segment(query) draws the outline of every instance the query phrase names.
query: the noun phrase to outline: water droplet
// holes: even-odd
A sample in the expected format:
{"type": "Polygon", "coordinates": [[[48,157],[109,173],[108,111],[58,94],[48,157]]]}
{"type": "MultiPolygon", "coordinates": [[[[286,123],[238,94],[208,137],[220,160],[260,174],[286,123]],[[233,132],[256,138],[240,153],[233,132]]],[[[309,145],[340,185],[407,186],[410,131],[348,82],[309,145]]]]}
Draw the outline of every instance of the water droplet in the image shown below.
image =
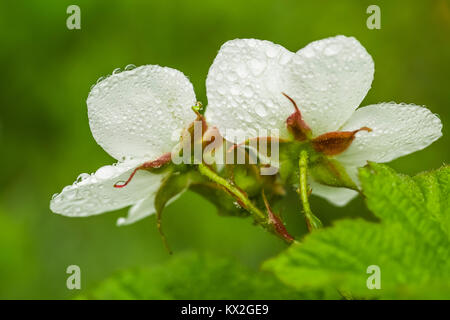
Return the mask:
{"type": "Polygon", "coordinates": [[[248,46],[251,47],[255,47],[256,45],[256,40],[254,39],[249,39],[247,42],[248,46]]]}
{"type": "Polygon", "coordinates": [[[325,48],[324,53],[324,54],[328,56],[335,55],[339,53],[341,49],[341,46],[337,44],[332,44],[325,48]]]}
{"type": "Polygon", "coordinates": [[[97,84],[106,79],[108,77],[103,76],[99,78],[98,78],[96,82],[96,84],[97,84]]]}
{"type": "Polygon", "coordinates": [[[128,64],[125,68],[126,71],[132,70],[137,67],[133,64],[128,64]]]}
{"type": "Polygon", "coordinates": [[[238,95],[240,92],[240,87],[237,85],[232,85],[230,91],[232,95],[238,95]]]}
{"type": "Polygon", "coordinates": [[[266,109],[264,105],[260,103],[258,103],[255,108],[256,113],[261,117],[263,117],[267,115],[267,113],[266,109]]]}
{"type": "Polygon", "coordinates": [[[291,52],[284,52],[281,56],[279,60],[279,63],[283,65],[285,65],[291,60],[292,54],[291,52]]]}
{"type": "Polygon", "coordinates": [[[270,58],[274,58],[277,54],[279,50],[279,49],[274,46],[271,46],[266,49],[266,55],[270,58]]]}
{"type": "Polygon", "coordinates": [[[100,168],[95,172],[95,177],[99,179],[107,179],[111,177],[115,174],[116,170],[114,167],[110,166],[104,166],[100,168]]]}
{"type": "Polygon", "coordinates": [[[90,177],[90,175],[86,173],[82,173],[77,177],[76,182],[77,183],[81,182],[90,177]]]}
{"type": "Polygon", "coordinates": [[[245,97],[249,98],[253,96],[253,91],[250,86],[246,86],[244,89],[243,93],[245,97]]]}
{"type": "Polygon", "coordinates": [[[249,62],[249,66],[252,73],[256,76],[260,75],[264,70],[266,66],[266,62],[265,61],[253,59],[249,62]]]}
{"type": "Polygon", "coordinates": [[[298,65],[303,64],[304,62],[303,58],[301,56],[296,54],[295,56],[294,54],[293,62],[298,65]]]}
{"type": "Polygon", "coordinates": [[[314,57],[315,54],[313,48],[309,47],[307,47],[303,49],[302,48],[301,52],[305,57],[310,58],[314,57]]]}
{"type": "Polygon", "coordinates": [[[235,74],[236,73],[230,73],[232,72],[228,73],[226,77],[228,81],[233,82],[237,80],[237,78],[235,74]]]}
{"type": "Polygon", "coordinates": [[[241,64],[237,67],[236,71],[239,77],[244,78],[248,75],[248,72],[246,66],[243,64],[241,64]]]}

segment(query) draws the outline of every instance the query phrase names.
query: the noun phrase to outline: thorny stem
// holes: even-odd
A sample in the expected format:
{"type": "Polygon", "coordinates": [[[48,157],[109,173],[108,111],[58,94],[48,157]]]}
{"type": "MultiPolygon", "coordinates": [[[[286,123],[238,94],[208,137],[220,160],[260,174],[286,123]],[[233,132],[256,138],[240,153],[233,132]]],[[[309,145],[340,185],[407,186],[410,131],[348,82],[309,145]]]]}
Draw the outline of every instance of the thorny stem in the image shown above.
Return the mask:
{"type": "Polygon", "coordinates": [[[254,216],[255,220],[264,226],[267,225],[267,218],[265,214],[254,205],[246,195],[231,183],[225,179],[221,177],[206,165],[202,163],[198,165],[198,169],[200,173],[221,186],[234,197],[237,199],[240,204],[254,216]]]}
{"type": "Polygon", "coordinates": [[[299,192],[308,229],[310,231],[321,228],[322,224],[320,220],[312,213],[309,203],[308,196],[307,171],[308,163],[308,154],[306,150],[302,150],[300,154],[299,165],[300,177],[300,181],[299,192]]]}

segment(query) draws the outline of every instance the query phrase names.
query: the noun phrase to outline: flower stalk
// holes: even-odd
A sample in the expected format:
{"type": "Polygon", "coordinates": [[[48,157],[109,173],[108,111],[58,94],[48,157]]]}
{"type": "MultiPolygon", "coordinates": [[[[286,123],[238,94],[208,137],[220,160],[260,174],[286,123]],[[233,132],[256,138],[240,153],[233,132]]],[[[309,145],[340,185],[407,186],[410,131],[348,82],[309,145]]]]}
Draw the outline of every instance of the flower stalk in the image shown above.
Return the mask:
{"type": "Polygon", "coordinates": [[[321,221],[313,214],[309,204],[309,190],[307,182],[308,155],[308,153],[305,149],[300,152],[299,165],[300,179],[300,183],[298,192],[300,196],[307,225],[308,229],[310,232],[314,230],[322,227],[321,221]]]}

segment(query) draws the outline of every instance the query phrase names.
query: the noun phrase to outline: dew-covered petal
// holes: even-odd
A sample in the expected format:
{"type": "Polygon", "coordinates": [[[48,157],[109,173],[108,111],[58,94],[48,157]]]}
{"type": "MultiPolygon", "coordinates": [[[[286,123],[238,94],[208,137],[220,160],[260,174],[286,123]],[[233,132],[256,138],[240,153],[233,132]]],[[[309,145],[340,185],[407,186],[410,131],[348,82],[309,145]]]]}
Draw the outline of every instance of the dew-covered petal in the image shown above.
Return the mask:
{"type": "Polygon", "coordinates": [[[366,165],[366,161],[383,162],[387,162],[410,153],[423,149],[442,136],[442,124],[439,118],[426,108],[416,105],[412,105],[389,103],[381,103],[383,104],[371,105],[358,109],[340,130],[354,130],[364,126],[371,128],[372,132],[362,131],[357,133],[355,139],[347,150],[336,158],[343,163],[358,166],[366,165]]]}
{"type": "Polygon", "coordinates": [[[328,186],[318,183],[311,179],[311,181],[308,181],[312,190],[312,194],[321,197],[325,199],[329,202],[337,206],[344,206],[359,194],[355,191],[350,189],[345,188],[341,188],[328,186]]]}
{"type": "Polygon", "coordinates": [[[196,102],[194,90],[192,85],[186,76],[178,70],[154,65],[145,65],[132,70],[116,73],[97,83],[92,89],[87,99],[89,122],[92,133],[97,143],[105,149],[110,155],[119,160],[125,157],[131,157],[153,159],[171,150],[176,143],[179,132],[195,119],[195,113],[190,109],[196,102]]]}
{"type": "MultiPolygon", "coordinates": [[[[156,213],[155,204],[154,206],[155,199],[158,189],[153,190],[148,197],[139,201],[129,209],[127,217],[122,217],[117,220],[117,226],[123,226],[127,225],[132,224],[149,216],[156,213]]],[[[169,200],[166,206],[176,200],[183,193],[180,193],[169,200]]]]}
{"type": "Polygon", "coordinates": [[[374,73],[374,64],[372,58],[361,44],[354,37],[337,36],[313,42],[297,52],[293,57],[291,62],[286,66],[283,75],[283,91],[295,100],[302,114],[303,118],[312,130],[314,136],[338,129],[348,119],[363,100],[371,86],[374,73]]]}
{"type": "Polygon", "coordinates": [[[67,216],[77,217],[81,217],[93,215],[122,208],[136,203],[140,200],[145,198],[159,187],[163,176],[150,173],[147,171],[139,170],[128,185],[123,188],[114,188],[114,184],[120,181],[125,181],[136,167],[143,162],[138,160],[132,160],[114,165],[110,165],[99,168],[94,174],[81,174],[77,180],[73,185],[66,186],[59,194],[55,194],[50,203],[50,208],[53,212],[67,216]]]}
{"type": "Polygon", "coordinates": [[[278,129],[282,138],[287,138],[286,120],[294,111],[293,104],[281,94],[284,92],[295,100],[305,121],[316,136],[326,132],[335,130],[346,121],[364,98],[373,80],[374,66],[372,58],[356,39],[342,36],[337,36],[312,43],[295,54],[271,42],[252,39],[238,39],[226,42],[221,48],[209,71],[206,83],[208,100],[207,117],[209,122],[217,126],[226,139],[240,143],[246,139],[261,136],[259,129],[278,129]]]}
{"type": "Polygon", "coordinates": [[[252,39],[235,39],[227,42],[222,46],[209,71],[206,82],[208,105],[206,112],[206,117],[209,123],[218,127],[221,133],[226,139],[240,144],[247,139],[263,135],[258,130],[280,129],[280,137],[287,137],[286,120],[290,114],[294,113],[294,108],[287,98],[282,95],[284,88],[281,82],[281,75],[283,68],[295,54],[272,42],[252,39]]]}

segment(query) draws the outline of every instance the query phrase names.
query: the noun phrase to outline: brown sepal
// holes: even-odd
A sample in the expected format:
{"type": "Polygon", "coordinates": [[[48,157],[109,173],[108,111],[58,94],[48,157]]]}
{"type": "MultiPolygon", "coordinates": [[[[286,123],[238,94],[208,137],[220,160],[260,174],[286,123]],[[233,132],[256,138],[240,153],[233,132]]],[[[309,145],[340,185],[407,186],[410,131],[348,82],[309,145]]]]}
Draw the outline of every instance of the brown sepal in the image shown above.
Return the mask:
{"type": "Polygon", "coordinates": [[[290,243],[294,241],[294,238],[289,234],[282,221],[276,214],[274,214],[271,208],[265,195],[264,191],[262,191],[262,195],[264,203],[266,207],[267,213],[268,211],[269,224],[273,225],[274,228],[277,233],[278,234],[286,241],[290,243]]]}
{"type": "Polygon", "coordinates": [[[295,101],[289,96],[283,92],[282,93],[293,105],[295,109],[294,113],[293,113],[287,118],[286,123],[288,131],[293,135],[296,140],[300,141],[304,141],[310,138],[311,134],[311,129],[302,118],[301,113],[295,101]]]}
{"type": "Polygon", "coordinates": [[[355,138],[355,134],[360,131],[364,130],[370,132],[373,130],[367,127],[363,127],[359,129],[352,131],[339,131],[329,132],[321,135],[313,139],[312,141],[314,149],[318,152],[320,152],[328,156],[332,156],[337,155],[341,153],[347,149],[351,144],[355,138]]]}

